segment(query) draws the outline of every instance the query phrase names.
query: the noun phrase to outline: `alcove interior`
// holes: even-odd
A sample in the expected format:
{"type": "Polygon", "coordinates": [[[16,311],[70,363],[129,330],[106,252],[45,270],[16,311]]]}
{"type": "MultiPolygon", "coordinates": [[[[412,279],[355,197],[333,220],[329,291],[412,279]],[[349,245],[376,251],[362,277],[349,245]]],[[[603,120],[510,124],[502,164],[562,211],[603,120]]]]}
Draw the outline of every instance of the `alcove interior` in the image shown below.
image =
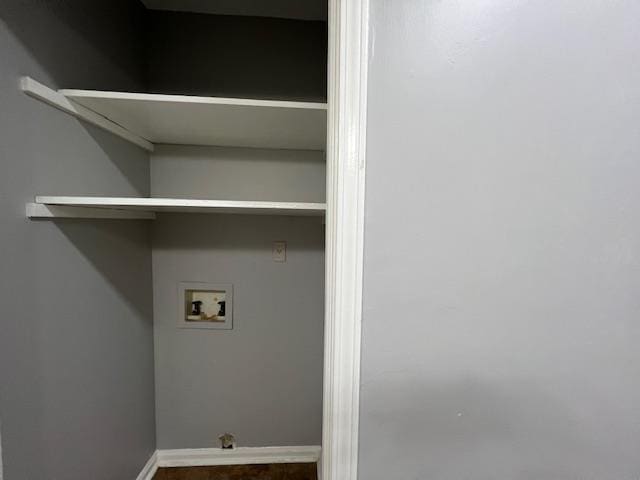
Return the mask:
{"type": "MultiPolygon", "coordinates": [[[[233,432],[239,446],[321,445],[324,291],[325,144],[302,148],[207,144],[153,143],[153,152],[20,91],[17,80],[26,75],[60,96],[68,89],[238,99],[314,105],[326,119],[326,78],[327,38],[326,12],[307,18],[278,18],[234,11],[234,15],[171,10],[166,2],[150,2],[158,11],[134,1],[98,2],[91,6],[72,0],[50,8],[35,4],[30,11],[10,2],[0,9],[9,55],[3,90],[10,91],[8,108],[21,114],[22,129],[6,124],[6,154],[13,154],[30,180],[15,185],[23,214],[10,221],[35,254],[26,264],[37,281],[29,295],[36,311],[51,321],[36,321],[38,338],[32,346],[39,358],[27,375],[40,378],[28,388],[47,401],[34,410],[33,430],[51,454],[41,468],[49,475],[68,472],[68,448],[91,451],[95,442],[78,431],[93,431],[117,452],[127,448],[122,464],[137,464],[154,449],[216,447],[220,433],[233,432]],[[233,285],[233,327],[230,331],[180,327],[178,287],[182,281],[233,285]],[[141,218],[118,217],[124,207],[101,204],[94,211],[81,203],[63,205],[39,200],[66,197],[278,202],[317,205],[312,214],[293,209],[256,214],[242,205],[236,209],[137,208],[141,218]],[[286,262],[274,261],[273,242],[286,242],[286,262]],[[24,216],[24,205],[51,207],[46,215],[24,216]],[[114,218],[102,218],[104,212],[114,212],[114,218]]],[[[240,122],[239,136],[267,121],[259,113],[240,122]]],[[[178,129],[188,130],[198,116],[168,116],[178,129]]],[[[3,438],[9,438],[16,425],[3,417],[3,438]]],[[[282,137],[296,143],[296,129],[287,129],[282,137]]],[[[26,293],[15,291],[16,302],[27,301],[26,293]]],[[[18,451],[18,444],[9,441],[8,451],[18,451]]],[[[21,272],[22,285],[30,277],[21,272]]],[[[133,105],[141,113],[146,107],[133,105]]]]}

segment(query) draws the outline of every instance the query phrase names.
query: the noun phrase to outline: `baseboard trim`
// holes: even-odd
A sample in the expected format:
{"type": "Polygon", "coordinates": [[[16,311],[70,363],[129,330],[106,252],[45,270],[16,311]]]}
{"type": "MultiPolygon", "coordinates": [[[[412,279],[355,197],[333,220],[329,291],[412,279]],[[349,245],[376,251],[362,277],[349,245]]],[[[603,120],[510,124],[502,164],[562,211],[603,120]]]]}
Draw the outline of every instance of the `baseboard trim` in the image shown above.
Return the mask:
{"type": "Polygon", "coordinates": [[[157,467],[197,466],[234,465],[284,463],[318,463],[320,456],[321,446],[290,446],[286,447],[243,447],[227,450],[216,448],[157,450],[157,467]]]}
{"type": "Polygon", "coordinates": [[[137,476],[136,480],[152,480],[156,472],[158,467],[157,462],[157,451],[155,451],[150,458],[143,468],[139,475],[137,476]]]}
{"type": "Polygon", "coordinates": [[[163,467],[235,465],[285,463],[319,463],[321,451],[321,446],[288,446],[286,447],[244,447],[228,450],[216,448],[182,449],[156,450],[145,465],[135,480],[152,480],[158,468],[163,467]]]}

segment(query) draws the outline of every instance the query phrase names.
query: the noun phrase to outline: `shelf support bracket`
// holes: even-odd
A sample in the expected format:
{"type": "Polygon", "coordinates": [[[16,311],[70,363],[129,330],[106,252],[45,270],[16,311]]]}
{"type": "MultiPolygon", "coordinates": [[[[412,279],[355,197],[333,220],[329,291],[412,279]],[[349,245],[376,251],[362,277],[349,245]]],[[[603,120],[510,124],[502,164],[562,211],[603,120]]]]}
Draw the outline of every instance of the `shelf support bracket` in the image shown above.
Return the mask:
{"type": "Polygon", "coordinates": [[[23,92],[30,96],[73,116],[112,133],[150,152],[154,151],[154,145],[147,140],[133,133],[114,122],[79,104],[74,102],[55,90],[53,90],[29,77],[25,76],[20,79],[20,87],[23,92]]]}
{"type": "Polygon", "coordinates": [[[88,219],[130,219],[135,220],[137,219],[150,220],[157,218],[154,212],[127,210],[123,210],[107,208],[95,208],[71,206],[60,206],[37,203],[26,203],[26,216],[31,219],[48,219],[65,218],[88,219]]]}

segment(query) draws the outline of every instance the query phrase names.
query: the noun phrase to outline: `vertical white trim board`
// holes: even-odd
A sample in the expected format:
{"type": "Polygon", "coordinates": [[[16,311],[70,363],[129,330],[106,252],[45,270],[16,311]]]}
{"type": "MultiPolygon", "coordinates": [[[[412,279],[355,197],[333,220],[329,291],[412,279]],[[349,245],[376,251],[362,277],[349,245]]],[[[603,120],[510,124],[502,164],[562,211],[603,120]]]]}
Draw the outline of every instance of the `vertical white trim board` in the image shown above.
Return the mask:
{"type": "Polygon", "coordinates": [[[322,480],[357,480],[359,395],[362,292],[366,126],[367,67],[368,59],[368,0],[329,0],[329,39],[327,182],[326,246],[325,340],[323,413],[323,444],[321,464],[322,480]]]}
{"type": "Polygon", "coordinates": [[[136,480],[152,480],[156,472],[158,467],[157,462],[157,451],[155,451],[150,458],[143,468],[140,473],[136,478],[136,480]]]}
{"type": "Polygon", "coordinates": [[[2,444],[1,427],[2,425],[0,421],[0,480],[4,479],[3,478],[3,470],[2,451],[2,444]]]}

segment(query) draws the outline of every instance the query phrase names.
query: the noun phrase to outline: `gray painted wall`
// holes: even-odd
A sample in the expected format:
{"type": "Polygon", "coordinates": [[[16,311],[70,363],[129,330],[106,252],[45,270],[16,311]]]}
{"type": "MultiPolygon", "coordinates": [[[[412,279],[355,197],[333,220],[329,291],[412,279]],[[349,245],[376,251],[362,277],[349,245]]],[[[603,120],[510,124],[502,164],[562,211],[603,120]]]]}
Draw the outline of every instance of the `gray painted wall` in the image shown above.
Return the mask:
{"type": "Polygon", "coordinates": [[[151,191],[153,196],[159,197],[182,198],[186,197],[237,200],[294,201],[325,202],[326,165],[324,152],[311,151],[241,148],[159,145],[153,153],[151,165],[151,191]]]}
{"type": "Polygon", "coordinates": [[[550,2],[464,1],[459,2],[371,0],[372,53],[370,74],[360,461],[360,479],[475,479],[631,480],[640,477],[640,321],[640,223],[637,211],[640,204],[640,2],[635,1],[563,0],[550,2]]]}
{"type": "Polygon", "coordinates": [[[150,91],[154,92],[253,98],[284,99],[314,101],[326,101],[327,27],[325,22],[253,17],[247,17],[159,11],[148,11],[148,40],[147,51],[150,91]]]}
{"type": "MultiPolygon", "coordinates": [[[[320,218],[187,215],[162,215],[155,223],[153,244],[154,312],[156,351],[156,392],[158,448],[217,447],[217,436],[227,430],[236,434],[240,446],[316,445],[321,444],[324,244],[324,229],[320,218]],[[177,284],[182,281],[232,283],[234,287],[234,331],[186,330],[177,327],[177,284]],[[288,242],[287,263],[274,263],[272,259],[272,241],[283,240],[288,242]]],[[[151,191],[154,196],[291,201],[325,201],[325,165],[324,152],[160,145],[153,153],[151,165],[151,191]]]]}
{"type": "Polygon", "coordinates": [[[132,45],[138,12],[131,2],[107,0],[90,2],[74,1],[4,1],[0,3],[0,214],[0,306],[0,412],[5,480],[85,479],[124,480],[134,479],[155,448],[152,320],[151,245],[149,226],[142,222],[96,221],[28,221],[24,213],[25,204],[36,194],[89,194],[144,195],[149,193],[149,159],[143,151],[22,94],[18,89],[18,76],[27,74],[52,86],[80,86],[84,88],[143,88],[132,45]]]}
{"type": "Polygon", "coordinates": [[[219,445],[217,436],[226,431],[234,433],[240,446],[319,445],[321,440],[323,329],[324,229],[319,218],[252,216],[163,214],[154,223],[153,269],[156,373],[157,448],[211,447],[219,445]],[[177,288],[180,281],[231,283],[234,287],[234,326],[232,331],[223,331],[177,328],[178,299],[177,288]],[[274,263],[271,255],[272,241],[287,240],[287,263],[274,263]]]}

